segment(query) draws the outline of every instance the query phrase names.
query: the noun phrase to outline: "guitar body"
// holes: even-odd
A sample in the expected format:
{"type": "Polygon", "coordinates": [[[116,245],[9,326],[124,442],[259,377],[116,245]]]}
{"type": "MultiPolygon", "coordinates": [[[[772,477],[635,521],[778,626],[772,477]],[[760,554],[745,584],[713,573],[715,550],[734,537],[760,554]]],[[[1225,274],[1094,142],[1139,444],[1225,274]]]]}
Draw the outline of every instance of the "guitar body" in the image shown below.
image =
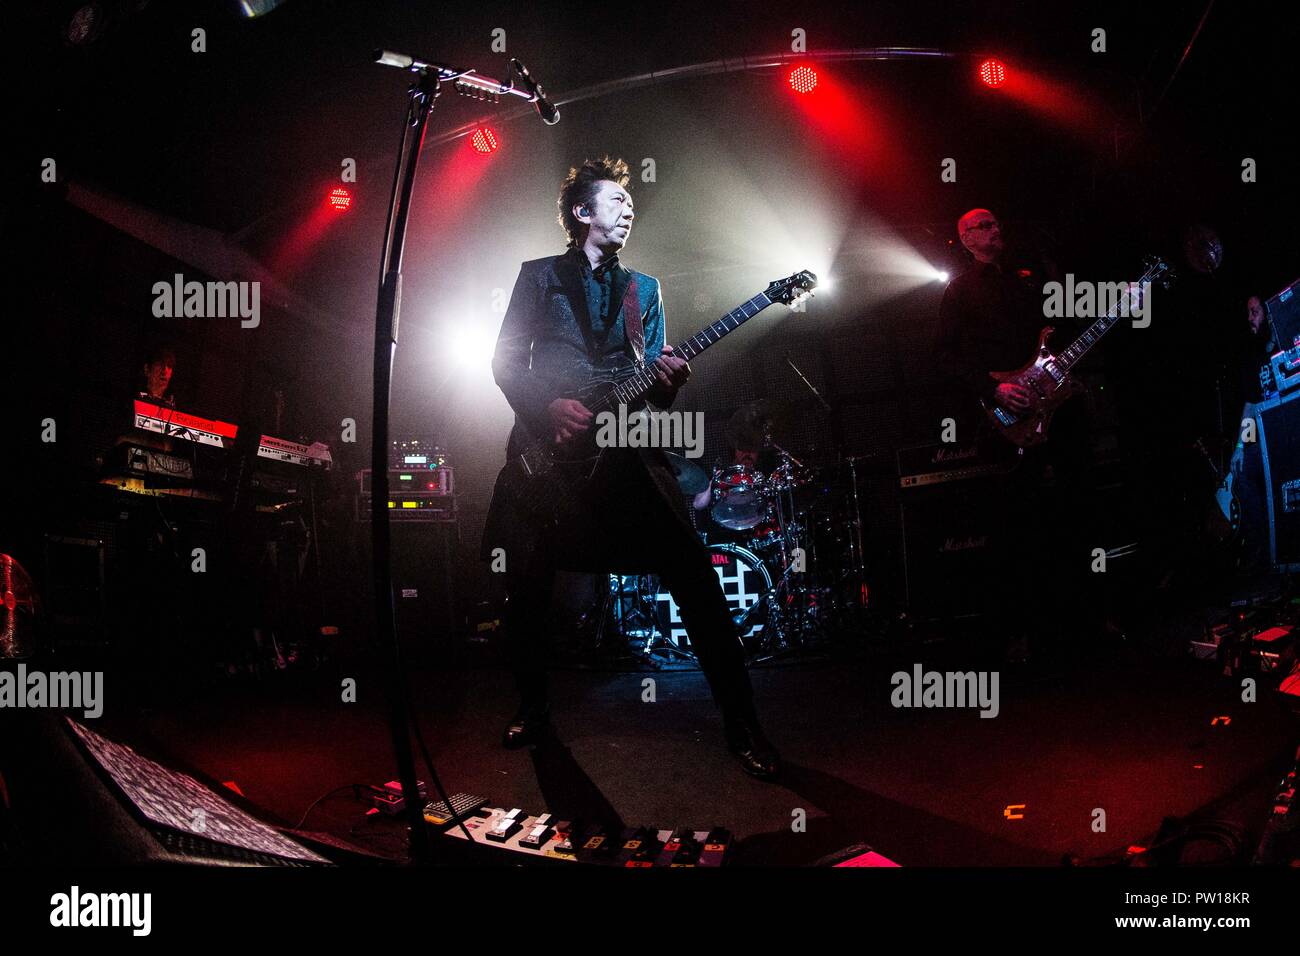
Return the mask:
{"type": "Polygon", "coordinates": [[[1052,352],[1046,343],[1054,328],[1048,327],[1041,331],[1035,357],[1020,369],[1008,372],[990,372],[991,377],[1000,384],[1010,382],[1024,387],[1032,395],[1030,408],[1023,412],[1015,412],[991,401],[981,401],[994,428],[1009,441],[1021,448],[1034,446],[1046,441],[1052,418],[1062,403],[1083,389],[1076,383],[1070,371],[1106,333],[1117,325],[1121,317],[1137,314],[1153,284],[1168,288],[1174,274],[1158,255],[1146,258],[1146,270],[1136,282],[1130,283],[1120,294],[1121,301],[1094,322],[1072,343],[1058,354],[1052,352]]]}
{"type": "MultiPolygon", "coordinates": [[[[1242,472],[1244,461],[1244,442],[1238,440],[1226,469],[1221,471],[1214,456],[1202,438],[1197,438],[1192,446],[1202,457],[1215,482],[1214,501],[1213,507],[1206,502],[1204,527],[1211,538],[1220,543],[1230,542],[1241,531],[1241,506],[1235,490],[1236,477],[1242,472]]],[[[1241,418],[1245,420],[1250,407],[1249,402],[1242,410],[1241,418]]]]}
{"type": "Polygon", "coordinates": [[[999,383],[1009,382],[1026,388],[1033,396],[1031,407],[1023,412],[1014,412],[992,402],[982,402],[991,422],[1000,434],[1015,445],[1022,448],[1035,446],[1046,440],[1052,418],[1060,405],[1080,390],[1071,375],[1061,367],[1046,343],[1054,328],[1048,327],[1041,331],[1036,356],[1020,369],[1008,372],[990,372],[991,377],[999,383]]]}
{"type": "Polygon", "coordinates": [[[508,461],[498,474],[493,497],[509,501],[515,513],[522,513],[540,526],[572,522],[581,510],[580,502],[588,499],[587,492],[595,469],[594,463],[578,462],[555,462],[543,474],[531,473],[522,466],[523,457],[517,456],[508,461]]]}
{"type": "MultiPolygon", "coordinates": [[[[494,494],[506,496],[519,511],[544,524],[567,522],[577,517],[591,498],[590,491],[605,450],[596,445],[597,425],[593,425],[582,435],[563,445],[535,437],[523,454],[512,456],[499,473],[494,494]]],[[[561,397],[576,399],[590,410],[608,404],[617,379],[600,379],[591,382],[579,391],[561,397]]]]}
{"type": "Polygon", "coordinates": [[[1240,531],[1240,505],[1234,490],[1234,476],[1230,471],[1221,484],[1216,488],[1214,497],[1215,501],[1214,507],[1208,509],[1208,515],[1205,522],[1207,531],[1215,541],[1222,543],[1231,541],[1240,531]]]}

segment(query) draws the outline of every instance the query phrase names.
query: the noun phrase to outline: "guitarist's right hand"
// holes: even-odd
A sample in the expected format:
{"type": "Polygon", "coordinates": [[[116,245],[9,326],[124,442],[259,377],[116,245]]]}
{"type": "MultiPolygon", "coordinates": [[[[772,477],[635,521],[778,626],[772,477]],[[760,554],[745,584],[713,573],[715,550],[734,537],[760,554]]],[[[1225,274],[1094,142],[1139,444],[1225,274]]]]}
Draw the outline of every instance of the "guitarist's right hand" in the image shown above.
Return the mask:
{"type": "Polygon", "coordinates": [[[1031,407],[1033,396],[1029,389],[1017,384],[1009,382],[1005,382],[998,385],[995,391],[995,396],[998,404],[1014,412],[1025,412],[1031,407]]]}
{"type": "Polygon", "coordinates": [[[547,409],[553,432],[553,439],[559,445],[580,435],[590,427],[594,415],[579,400],[560,398],[550,403],[547,409]]]}

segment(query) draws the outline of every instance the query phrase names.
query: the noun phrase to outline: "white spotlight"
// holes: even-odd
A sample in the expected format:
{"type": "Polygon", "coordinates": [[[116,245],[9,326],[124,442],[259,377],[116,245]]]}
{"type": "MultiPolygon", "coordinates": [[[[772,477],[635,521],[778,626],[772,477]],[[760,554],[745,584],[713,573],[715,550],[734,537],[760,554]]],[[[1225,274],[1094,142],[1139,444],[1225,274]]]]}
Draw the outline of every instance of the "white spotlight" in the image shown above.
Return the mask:
{"type": "Polygon", "coordinates": [[[496,343],[497,333],[480,325],[471,325],[465,324],[454,330],[451,337],[451,347],[453,356],[458,364],[469,368],[484,369],[490,366],[496,343]]]}

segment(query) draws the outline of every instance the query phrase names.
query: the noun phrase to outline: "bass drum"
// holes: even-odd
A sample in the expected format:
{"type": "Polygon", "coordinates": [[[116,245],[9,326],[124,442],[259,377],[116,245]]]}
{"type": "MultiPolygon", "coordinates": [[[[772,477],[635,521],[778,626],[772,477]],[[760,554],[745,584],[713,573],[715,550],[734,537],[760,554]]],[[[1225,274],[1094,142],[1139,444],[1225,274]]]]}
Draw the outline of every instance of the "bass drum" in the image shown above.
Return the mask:
{"type": "MultiPolygon", "coordinates": [[[[744,623],[738,628],[741,640],[747,647],[761,635],[766,624],[767,612],[765,607],[756,607],[772,586],[772,578],[764,563],[751,551],[736,545],[723,543],[709,546],[710,559],[735,620],[745,617],[744,623]]],[[[660,633],[678,648],[688,648],[689,644],[678,606],[670,593],[661,588],[655,597],[656,620],[660,633]]]]}

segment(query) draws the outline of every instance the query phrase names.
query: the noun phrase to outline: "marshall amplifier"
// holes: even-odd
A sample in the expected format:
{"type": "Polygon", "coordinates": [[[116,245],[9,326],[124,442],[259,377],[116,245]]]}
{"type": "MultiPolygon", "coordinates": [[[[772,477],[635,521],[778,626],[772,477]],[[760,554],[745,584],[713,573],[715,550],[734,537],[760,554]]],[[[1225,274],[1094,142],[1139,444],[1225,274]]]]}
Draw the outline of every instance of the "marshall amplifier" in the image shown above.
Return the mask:
{"type": "Polygon", "coordinates": [[[987,443],[947,443],[899,450],[898,455],[905,600],[909,615],[916,620],[940,620],[978,616],[988,608],[1004,539],[1006,495],[1004,476],[1013,470],[1020,459],[1020,450],[1003,441],[987,443]]]}
{"type": "Polygon", "coordinates": [[[1300,570],[1300,391],[1270,399],[1257,405],[1258,438],[1263,461],[1269,524],[1270,557],[1273,565],[1281,570],[1292,572],[1300,570]]]}
{"type": "Polygon", "coordinates": [[[970,479],[1010,473],[1019,463],[1023,450],[997,437],[974,442],[953,442],[899,449],[898,454],[899,487],[905,489],[962,481],[970,479]]]}

